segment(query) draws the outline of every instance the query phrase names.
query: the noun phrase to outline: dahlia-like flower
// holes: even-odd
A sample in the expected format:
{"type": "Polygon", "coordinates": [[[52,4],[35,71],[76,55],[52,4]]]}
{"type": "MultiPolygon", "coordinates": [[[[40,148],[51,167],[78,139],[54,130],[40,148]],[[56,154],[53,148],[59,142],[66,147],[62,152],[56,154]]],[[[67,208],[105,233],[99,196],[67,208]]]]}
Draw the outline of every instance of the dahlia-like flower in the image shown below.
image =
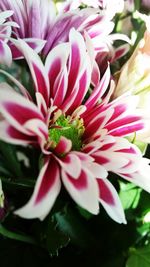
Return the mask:
{"type": "Polygon", "coordinates": [[[0,62],[1,64],[5,64],[9,66],[11,65],[12,59],[11,51],[7,43],[11,35],[11,29],[12,27],[16,28],[19,26],[14,22],[10,22],[9,23],[8,18],[12,16],[13,12],[14,11],[9,10],[2,12],[0,10],[0,62]]]}
{"type": "Polygon", "coordinates": [[[93,63],[90,53],[90,42],[86,46],[83,38],[81,34],[72,29],[69,35],[69,42],[57,45],[48,55],[44,66],[37,54],[23,41],[19,40],[16,45],[20,49],[27,61],[32,75],[36,91],[36,105],[21,86],[23,96],[6,84],[1,84],[0,97],[0,109],[5,120],[0,123],[0,138],[5,141],[10,143],[24,145],[33,145],[37,146],[41,149],[43,156],[43,165],[41,169],[31,198],[25,206],[16,211],[16,214],[24,218],[37,218],[44,219],[51,209],[60,191],[62,183],[76,204],[94,214],[99,213],[99,202],[102,204],[111,218],[120,223],[126,222],[122,206],[117,193],[115,189],[107,177],[109,172],[113,172],[128,180],[133,182],[150,192],[150,182],[149,173],[150,171],[149,160],[142,158],[141,153],[137,147],[129,142],[124,136],[129,135],[134,132],[142,130],[145,126],[144,121],[138,110],[136,110],[137,100],[137,96],[124,96],[117,99],[110,103],[108,103],[111,94],[110,90],[106,93],[110,79],[110,72],[108,67],[104,75],[91,92],[89,91],[93,69],[93,63]]]}
{"type": "MultiPolygon", "coordinates": [[[[42,53],[46,56],[50,50],[60,43],[68,41],[70,29],[74,28],[80,32],[84,35],[85,31],[89,34],[93,43],[94,47],[96,53],[101,51],[105,51],[109,52],[110,48],[112,49],[112,44],[114,40],[118,39],[122,39],[125,41],[129,41],[127,37],[123,35],[119,34],[120,35],[109,34],[113,31],[114,25],[110,17],[102,13],[101,10],[93,8],[75,9],[70,9],[70,10],[57,13],[56,7],[53,0],[49,0],[13,0],[0,0],[0,10],[13,10],[14,14],[10,19],[15,22],[21,27],[13,29],[14,33],[14,38],[20,38],[25,40],[32,48],[36,48],[38,52],[43,48],[42,53]]],[[[13,58],[19,58],[20,54],[14,45],[11,44],[11,48],[13,56],[13,58]]]]}

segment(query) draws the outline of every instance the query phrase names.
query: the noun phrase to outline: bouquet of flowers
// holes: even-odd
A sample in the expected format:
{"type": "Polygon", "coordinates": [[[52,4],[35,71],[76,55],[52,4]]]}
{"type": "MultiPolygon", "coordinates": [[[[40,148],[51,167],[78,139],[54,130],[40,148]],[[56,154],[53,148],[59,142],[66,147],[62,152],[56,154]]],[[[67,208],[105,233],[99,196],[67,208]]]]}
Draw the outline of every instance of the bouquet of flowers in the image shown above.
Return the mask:
{"type": "Polygon", "coordinates": [[[1,260],[2,266],[42,266],[43,262],[47,266],[66,266],[68,260],[72,260],[81,267],[84,261],[85,266],[122,267],[149,267],[150,247],[150,158],[148,145],[150,141],[150,20],[148,14],[150,10],[149,1],[129,0],[70,0],[64,1],[40,0],[0,0],[0,164],[0,236],[1,260]]]}

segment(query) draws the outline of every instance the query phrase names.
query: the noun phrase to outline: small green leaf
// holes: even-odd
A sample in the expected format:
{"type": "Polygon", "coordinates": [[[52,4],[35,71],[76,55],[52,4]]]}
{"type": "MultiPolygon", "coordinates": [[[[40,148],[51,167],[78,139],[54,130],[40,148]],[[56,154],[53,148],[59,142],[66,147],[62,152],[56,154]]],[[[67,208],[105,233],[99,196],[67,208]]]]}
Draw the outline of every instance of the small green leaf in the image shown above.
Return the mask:
{"type": "Polygon", "coordinates": [[[3,184],[7,184],[8,186],[13,187],[15,186],[16,187],[33,188],[35,185],[35,181],[30,179],[21,179],[13,180],[10,178],[8,178],[0,177],[1,181],[2,179],[3,184]]]}
{"type": "Polygon", "coordinates": [[[92,215],[91,213],[84,209],[79,206],[77,206],[77,208],[78,210],[81,215],[82,216],[87,220],[88,220],[93,217],[93,213],[92,215]]]}
{"type": "Polygon", "coordinates": [[[120,182],[120,193],[119,195],[124,209],[126,210],[131,208],[134,209],[136,208],[138,204],[140,199],[140,195],[142,190],[131,183],[126,183],[120,182]]]}
{"type": "Polygon", "coordinates": [[[54,255],[58,255],[60,249],[64,248],[65,247],[69,244],[70,238],[68,236],[58,229],[57,223],[55,219],[52,217],[48,222],[46,236],[46,246],[50,255],[52,256],[54,255]]]}
{"type": "Polygon", "coordinates": [[[3,227],[1,223],[0,226],[0,234],[7,238],[16,240],[32,244],[36,245],[34,244],[36,244],[35,240],[31,237],[24,234],[20,234],[16,233],[13,231],[14,232],[7,230],[4,226],[3,227]]]}
{"type": "Polygon", "coordinates": [[[131,248],[130,251],[130,255],[127,261],[126,266],[127,267],[149,267],[150,265],[150,245],[148,245],[144,247],[139,249],[131,248]]]}

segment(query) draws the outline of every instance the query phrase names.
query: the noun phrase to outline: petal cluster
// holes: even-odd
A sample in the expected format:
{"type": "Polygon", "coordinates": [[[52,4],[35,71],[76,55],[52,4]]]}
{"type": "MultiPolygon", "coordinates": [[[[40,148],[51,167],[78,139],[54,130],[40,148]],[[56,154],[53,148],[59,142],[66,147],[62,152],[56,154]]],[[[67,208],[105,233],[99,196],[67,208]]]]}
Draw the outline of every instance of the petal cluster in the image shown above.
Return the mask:
{"type": "MultiPolygon", "coordinates": [[[[120,3],[124,2],[121,0],[116,0],[117,5],[109,6],[109,1],[96,1],[91,4],[92,1],[83,1],[83,2],[89,6],[83,9],[79,9],[81,1],[71,1],[66,4],[66,8],[62,9],[61,11],[57,11],[54,1],[44,0],[27,0],[29,1],[21,0],[13,0],[15,1],[7,0],[0,0],[0,10],[4,11],[7,10],[12,10],[13,14],[9,20],[12,22],[16,22],[19,26],[19,28],[13,27],[13,36],[15,39],[18,38],[24,39],[30,46],[38,52],[42,51],[42,53],[45,57],[49,52],[50,50],[60,43],[69,41],[69,33],[72,27],[80,32],[84,37],[86,31],[90,37],[94,45],[95,55],[99,52],[107,52],[113,51],[113,45],[114,40],[118,39],[122,39],[128,42],[130,40],[122,34],[117,35],[111,34],[114,27],[114,23],[112,22],[112,18],[117,11],[115,7],[112,17],[108,14],[112,7],[120,6],[120,3]],[[102,12],[100,9],[96,8],[98,6],[105,8],[107,12],[102,12]]],[[[13,43],[10,43],[10,47],[13,55],[13,59],[18,59],[23,56],[13,43]]],[[[124,52],[126,52],[126,48],[124,52]]]]}
{"type": "Polygon", "coordinates": [[[0,109],[3,116],[4,120],[0,122],[0,138],[5,141],[13,144],[32,145],[37,147],[41,150],[43,158],[43,164],[36,182],[33,194],[27,204],[15,212],[20,216],[26,218],[37,218],[44,219],[51,210],[63,184],[66,189],[74,201],[83,208],[94,214],[99,213],[99,202],[102,204],[111,218],[120,223],[126,222],[122,206],[116,190],[110,182],[108,178],[108,173],[112,172],[140,186],[150,192],[149,173],[149,160],[143,158],[139,149],[128,141],[127,136],[145,129],[145,120],[137,108],[138,102],[138,97],[125,95],[110,102],[111,91],[108,90],[110,82],[110,73],[109,64],[104,74],[100,79],[100,74],[95,61],[91,53],[92,49],[90,39],[87,35],[85,43],[83,36],[73,28],[69,33],[69,41],[55,46],[46,57],[44,65],[37,53],[22,40],[15,41],[15,46],[22,53],[28,64],[35,88],[35,102],[27,92],[25,88],[19,93],[14,91],[11,87],[6,84],[1,84],[0,97],[0,109]],[[73,137],[66,133],[73,126],[82,144],[79,149],[74,149],[73,142],[73,137]],[[52,138],[52,129],[55,134],[52,138]]]}

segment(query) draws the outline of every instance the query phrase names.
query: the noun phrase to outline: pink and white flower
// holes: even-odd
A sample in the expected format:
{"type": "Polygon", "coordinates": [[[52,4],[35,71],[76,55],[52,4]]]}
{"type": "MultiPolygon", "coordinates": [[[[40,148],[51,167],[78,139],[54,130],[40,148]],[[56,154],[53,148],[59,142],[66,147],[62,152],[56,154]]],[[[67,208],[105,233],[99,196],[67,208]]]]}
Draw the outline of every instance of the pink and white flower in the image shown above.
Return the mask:
{"type": "Polygon", "coordinates": [[[91,47],[86,46],[83,38],[80,33],[72,29],[69,35],[69,42],[57,45],[48,55],[44,66],[37,54],[25,43],[20,39],[16,45],[22,52],[28,63],[35,86],[36,105],[26,93],[22,95],[16,92],[6,84],[1,87],[0,94],[0,109],[5,120],[0,123],[0,138],[5,141],[16,144],[28,145],[31,144],[39,147],[43,154],[43,166],[39,174],[32,197],[25,206],[16,211],[16,214],[24,218],[37,218],[44,219],[51,209],[61,189],[62,183],[75,202],[83,208],[94,214],[99,213],[99,202],[102,204],[111,218],[120,223],[126,222],[122,206],[117,193],[115,189],[107,177],[109,172],[113,172],[128,180],[133,182],[150,192],[150,181],[149,174],[150,168],[148,159],[143,159],[141,153],[137,147],[129,142],[125,137],[137,131],[141,131],[145,126],[143,118],[140,113],[136,108],[138,100],[136,96],[124,96],[117,99],[112,102],[108,103],[111,93],[106,91],[110,82],[110,73],[109,66],[100,81],[95,82],[95,86],[87,100],[85,98],[91,85],[91,79],[93,71],[93,60],[90,55],[91,47]]]}

